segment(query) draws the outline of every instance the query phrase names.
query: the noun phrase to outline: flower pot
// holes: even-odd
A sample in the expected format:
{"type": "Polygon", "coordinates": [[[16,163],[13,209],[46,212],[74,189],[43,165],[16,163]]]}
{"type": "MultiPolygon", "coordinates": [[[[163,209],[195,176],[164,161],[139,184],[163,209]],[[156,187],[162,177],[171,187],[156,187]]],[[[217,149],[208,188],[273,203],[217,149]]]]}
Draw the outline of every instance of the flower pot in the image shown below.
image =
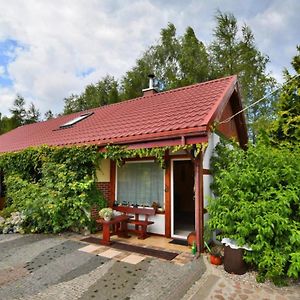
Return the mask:
{"type": "Polygon", "coordinates": [[[211,264],[217,265],[221,265],[222,263],[222,257],[220,256],[210,255],[210,260],[211,264]]]}
{"type": "Polygon", "coordinates": [[[196,234],[194,231],[190,233],[189,234],[187,237],[187,241],[189,246],[192,246],[196,241],[196,234]]]}

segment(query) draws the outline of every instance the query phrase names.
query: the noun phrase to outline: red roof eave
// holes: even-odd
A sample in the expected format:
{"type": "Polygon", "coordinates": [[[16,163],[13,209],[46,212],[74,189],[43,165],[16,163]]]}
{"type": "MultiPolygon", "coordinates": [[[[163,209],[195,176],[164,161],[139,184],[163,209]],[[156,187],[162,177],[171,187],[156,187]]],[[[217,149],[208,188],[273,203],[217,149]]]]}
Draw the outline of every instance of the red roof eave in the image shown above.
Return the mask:
{"type": "Polygon", "coordinates": [[[209,130],[209,128],[214,121],[219,121],[220,118],[223,111],[233,92],[237,87],[237,76],[235,75],[233,76],[232,76],[230,85],[227,88],[220,96],[219,98],[214,105],[209,114],[205,118],[203,123],[206,124],[206,130],[209,130]]]}

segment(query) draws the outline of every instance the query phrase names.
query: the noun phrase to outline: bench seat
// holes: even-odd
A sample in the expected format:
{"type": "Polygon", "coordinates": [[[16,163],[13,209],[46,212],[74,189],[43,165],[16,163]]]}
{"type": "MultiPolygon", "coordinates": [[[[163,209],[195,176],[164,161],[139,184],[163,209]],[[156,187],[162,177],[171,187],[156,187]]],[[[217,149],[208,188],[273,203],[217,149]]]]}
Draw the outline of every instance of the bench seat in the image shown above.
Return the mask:
{"type": "Polygon", "coordinates": [[[153,208],[142,208],[126,206],[114,206],[113,209],[127,215],[134,215],[134,218],[128,220],[128,224],[132,224],[135,225],[135,229],[128,229],[129,232],[132,232],[138,234],[138,239],[144,239],[148,237],[147,228],[148,225],[154,224],[154,222],[152,221],[148,221],[148,217],[151,216],[155,215],[155,209],[153,208]],[[138,216],[143,215],[145,216],[145,220],[140,220],[138,216]]]}
{"type": "Polygon", "coordinates": [[[138,225],[150,225],[155,223],[152,221],[135,220],[133,218],[133,220],[129,220],[128,223],[138,225]]]}

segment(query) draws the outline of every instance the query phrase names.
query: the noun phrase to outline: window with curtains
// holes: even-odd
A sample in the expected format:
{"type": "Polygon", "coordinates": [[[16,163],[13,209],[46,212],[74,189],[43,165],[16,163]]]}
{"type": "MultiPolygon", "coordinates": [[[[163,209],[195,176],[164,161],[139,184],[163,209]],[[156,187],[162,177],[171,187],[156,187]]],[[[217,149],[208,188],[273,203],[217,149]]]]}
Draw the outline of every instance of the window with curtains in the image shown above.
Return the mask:
{"type": "Polygon", "coordinates": [[[133,204],[144,205],[151,206],[153,202],[157,203],[162,207],[164,207],[164,171],[157,163],[151,162],[127,162],[126,164],[118,168],[117,173],[117,200],[119,203],[124,201],[133,204]]]}

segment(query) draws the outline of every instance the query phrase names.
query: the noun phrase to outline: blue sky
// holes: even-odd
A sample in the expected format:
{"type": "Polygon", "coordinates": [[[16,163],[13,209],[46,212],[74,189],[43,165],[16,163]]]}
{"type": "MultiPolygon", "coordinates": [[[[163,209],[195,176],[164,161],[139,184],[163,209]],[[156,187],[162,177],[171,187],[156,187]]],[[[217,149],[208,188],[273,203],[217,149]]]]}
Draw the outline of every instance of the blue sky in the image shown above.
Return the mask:
{"type": "Polygon", "coordinates": [[[73,93],[81,93],[86,85],[95,82],[107,74],[120,78],[133,64],[146,48],[158,40],[160,30],[170,22],[174,23],[180,36],[188,26],[193,27],[198,38],[208,45],[212,39],[212,31],[216,24],[214,19],[217,9],[234,14],[240,26],[246,23],[253,31],[257,46],[262,52],[269,55],[271,62],[268,66],[268,70],[277,80],[282,81],[282,69],[289,66],[292,56],[296,54],[296,45],[300,43],[300,20],[299,16],[300,0],[221,0],[188,0],[184,1],[142,0],[119,0],[115,1],[103,0],[42,0],[11,1],[0,0],[0,112],[7,115],[17,93],[24,96],[28,104],[32,101],[43,113],[49,109],[59,114],[63,108],[63,98],[73,93]]]}

